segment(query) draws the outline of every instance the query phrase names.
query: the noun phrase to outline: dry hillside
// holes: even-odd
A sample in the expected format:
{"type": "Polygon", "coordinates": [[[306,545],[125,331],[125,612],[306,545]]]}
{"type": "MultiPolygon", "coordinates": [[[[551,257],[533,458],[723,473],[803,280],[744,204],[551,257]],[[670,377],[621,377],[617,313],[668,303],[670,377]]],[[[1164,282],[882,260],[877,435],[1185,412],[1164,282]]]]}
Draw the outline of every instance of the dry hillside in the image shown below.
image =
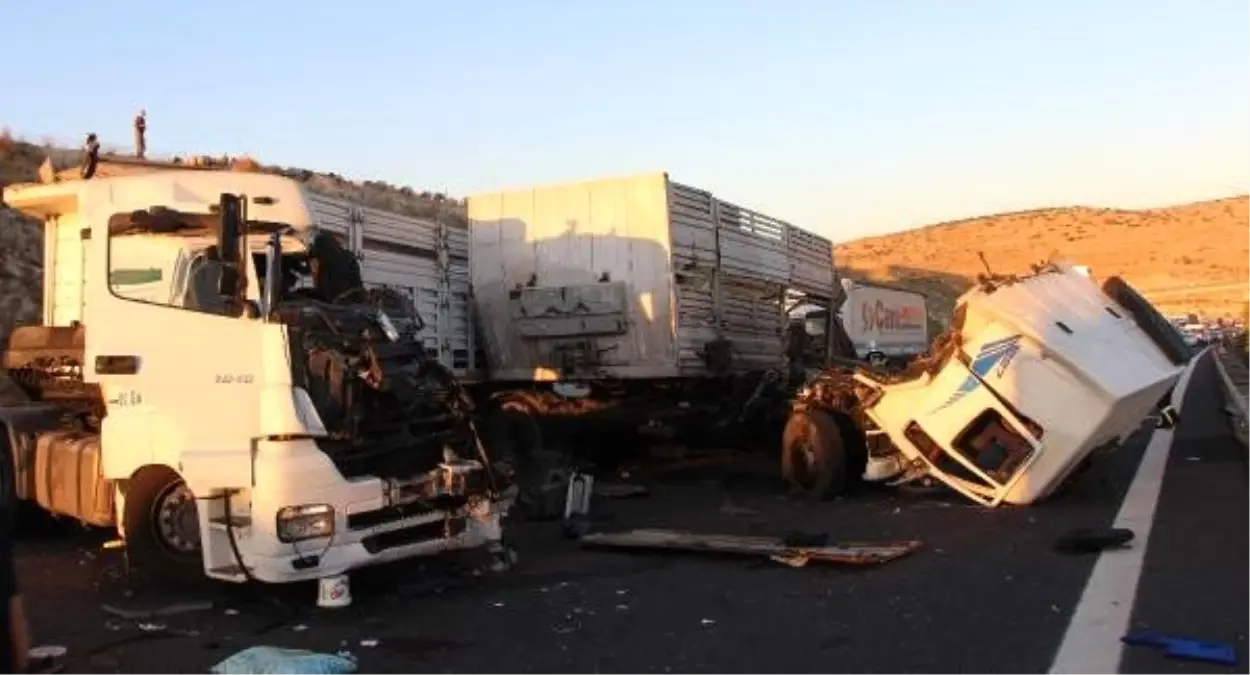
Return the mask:
{"type": "MultiPolygon", "coordinates": [[[[14,325],[39,321],[42,302],[42,238],[41,225],[0,206],[0,345],[4,341],[14,325]]],[[[346,198],[375,207],[420,217],[464,220],[465,216],[463,202],[439,193],[422,192],[377,181],[352,181],[332,173],[321,173],[303,169],[258,165],[259,170],[282,175],[301,181],[315,192],[346,198]]],[[[56,170],[80,164],[82,152],[14,139],[5,130],[0,130],[0,185],[38,181],[39,166],[48,158],[56,170]]],[[[228,162],[220,159],[196,157],[185,160],[212,164],[228,162]]]]}
{"type": "Polygon", "coordinates": [[[1090,267],[1098,278],[1121,274],[1166,312],[1200,311],[1212,315],[1241,315],[1245,306],[1250,264],[1250,221],[1247,196],[1141,211],[1079,207],[1045,209],[988,216],[940,224],[904,232],[850,241],[835,247],[835,260],[841,272],[849,277],[891,282],[930,294],[940,315],[946,315],[953,301],[984,269],[977,252],[983,252],[994,272],[1024,273],[1031,263],[1055,256],[1090,267]]]}

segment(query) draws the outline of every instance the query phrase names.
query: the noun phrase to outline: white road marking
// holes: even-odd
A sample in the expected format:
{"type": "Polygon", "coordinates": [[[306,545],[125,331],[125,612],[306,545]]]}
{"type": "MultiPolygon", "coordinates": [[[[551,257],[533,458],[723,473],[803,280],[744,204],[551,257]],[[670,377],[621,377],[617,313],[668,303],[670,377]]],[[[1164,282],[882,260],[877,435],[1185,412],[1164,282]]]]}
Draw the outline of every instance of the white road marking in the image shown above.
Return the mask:
{"type": "MultiPolygon", "coordinates": [[[[1175,430],[1157,429],[1153,433],[1112,527],[1131,529],[1135,534],[1131,548],[1102,552],[1097,560],[1052,663],[1049,673],[1118,673],[1123,649],[1121,641],[1129,623],[1175,430]]],[[[1205,350],[1192,360],[1177,382],[1172,399],[1174,408],[1180,413],[1193,370],[1202,359],[1210,356],[1205,350]]]]}

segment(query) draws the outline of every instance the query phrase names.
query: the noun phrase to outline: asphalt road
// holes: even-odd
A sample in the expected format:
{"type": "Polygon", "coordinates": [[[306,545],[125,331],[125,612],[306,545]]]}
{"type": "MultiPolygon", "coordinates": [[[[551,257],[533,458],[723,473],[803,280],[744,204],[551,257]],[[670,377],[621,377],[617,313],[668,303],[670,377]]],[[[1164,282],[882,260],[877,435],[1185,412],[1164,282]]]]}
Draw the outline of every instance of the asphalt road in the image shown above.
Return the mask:
{"type": "MultiPolygon", "coordinates": [[[[746,463],[652,476],[650,497],[604,503],[597,509],[599,529],[660,526],[730,533],[828,532],[833,540],[920,539],[925,547],[910,557],[878,567],[847,570],[815,565],[804,568],[668,554],[643,556],[580,550],[549,523],[520,523],[512,529],[521,558],[515,571],[474,577],[458,562],[392,565],[353,576],[354,605],[342,610],[317,610],[312,586],[251,588],[206,584],[195,588],[167,589],[127,583],[120,554],[100,548],[106,536],[63,527],[33,527],[19,547],[19,571],[38,643],[66,645],[70,672],[201,672],[238,649],[257,644],[355,653],[362,672],[1044,672],[1049,668],[1098,556],[1054,552],[1053,540],[1071,528],[1111,525],[1153,428],[1143,428],[1124,448],[1093,467],[1060,496],[1034,507],[985,510],[952,497],[919,497],[872,489],[819,505],[789,500],[773,482],[773,465],[746,463]],[[169,601],[214,601],[214,609],[160,620],[183,634],[148,632],[101,612],[100,603],[153,607],[169,601]],[[728,500],[755,513],[727,515],[722,507],[728,500]]],[[[1246,659],[1248,543],[1246,453],[1231,439],[1212,360],[1197,365],[1167,467],[1130,626],[1234,643],[1246,659]]],[[[1166,660],[1150,650],[1128,648],[1121,672],[1227,672],[1232,669],[1166,660]]]]}

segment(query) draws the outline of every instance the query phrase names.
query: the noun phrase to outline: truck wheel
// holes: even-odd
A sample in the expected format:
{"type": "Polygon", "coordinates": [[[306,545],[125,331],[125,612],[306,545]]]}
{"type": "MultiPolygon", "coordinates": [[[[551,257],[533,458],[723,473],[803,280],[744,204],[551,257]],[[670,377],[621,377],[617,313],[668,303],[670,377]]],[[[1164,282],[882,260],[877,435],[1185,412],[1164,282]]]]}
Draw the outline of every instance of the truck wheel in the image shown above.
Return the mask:
{"type": "Polygon", "coordinates": [[[1193,353],[1185,343],[1183,338],[1175,328],[1153,306],[1122,278],[1114,276],[1107,279],[1102,285],[1103,292],[1123,308],[1128,311],[1134,321],[1174,365],[1185,365],[1193,353]]]}
{"type": "Polygon", "coordinates": [[[179,475],[168,467],[152,466],[141,470],[130,480],[127,488],[123,514],[127,551],[132,561],[149,575],[181,579],[200,575],[203,568],[197,506],[194,496],[179,475]]]}
{"type": "Polygon", "coordinates": [[[839,429],[846,461],[847,486],[851,487],[860,483],[868,465],[869,455],[867,440],[864,434],[850,417],[841,413],[831,415],[839,429]]]}
{"type": "Polygon", "coordinates": [[[820,410],[805,410],[792,413],[783,431],[782,448],[782,469],[783,477],[797,494],[816,500],[825,499],[843,491],[847,483],[847,457],[840,428],[832,416],[820,410]]]}

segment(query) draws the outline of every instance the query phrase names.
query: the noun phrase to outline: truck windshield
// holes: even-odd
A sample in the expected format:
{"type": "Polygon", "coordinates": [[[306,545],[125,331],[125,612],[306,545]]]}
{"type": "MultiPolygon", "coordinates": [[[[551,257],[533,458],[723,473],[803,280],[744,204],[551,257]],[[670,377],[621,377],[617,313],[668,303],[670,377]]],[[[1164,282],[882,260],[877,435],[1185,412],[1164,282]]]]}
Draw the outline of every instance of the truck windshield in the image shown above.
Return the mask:
{"type": "MultiPolygon", "coordinates": [[[[221,280],[230,263],[221,259],[217,248],[216,215],[205,213],[192,213],[160,208],[145,211],[125,212],[114,215],[108,222],[109,289],[114,296],[128,300],[226,316],[243,316],[252,304],[244,299],[257,297],[258,290],[246,271],[240,276],[241,292],[233,297],[221,294],[221,280]]],[[[248,250],[263,250],[264,233],[281,227],[278,223],[249,223],[248,250]]],[[[300,247],[299,241],[293,241],[292,248],[300,247]]]]}

